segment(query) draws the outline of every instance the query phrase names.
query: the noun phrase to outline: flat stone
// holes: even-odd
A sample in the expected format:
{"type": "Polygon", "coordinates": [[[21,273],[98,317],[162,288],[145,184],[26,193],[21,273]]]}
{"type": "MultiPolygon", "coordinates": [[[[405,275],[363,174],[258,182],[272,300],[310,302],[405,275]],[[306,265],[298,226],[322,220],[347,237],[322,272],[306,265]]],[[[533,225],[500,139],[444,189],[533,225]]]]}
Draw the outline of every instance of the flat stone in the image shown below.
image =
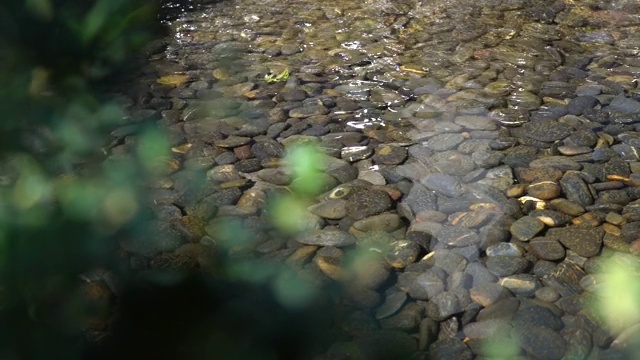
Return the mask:
{"type": "Polygon", "coordinates": [[[558,227],[566,225],[570,223],[572,219],[572,217],[554,210],[535,210],[531,212],[530,211],[529,216],[534,217],[538,219],[543,222],[546,226],[551,227],[558,227]]]}
{"type": "Polygon", "coordinates": [[[558,239],[564,246],[574,251],[579,255],[585,257],[592,257],[598,254],[602,246],[602,240],[604,235],[604,231],[601,227],[592,228],[572,226],[570,227],[548,229],[547,236],[558,239]]]}
{"type": "Polygon", "coordinates": [[[388,317],[392,315],[402,308],[407,298],[407,293],[403,291],[394,291],[385,295],[384,301],[382,305],[376,309],[375,313],[376,319],[382,319],[388,317]]]}
{"type": "Polygon", "coordinates": [[[338,230],[328,230],[315,230],[304,232],[295,238],[297,242],[307,245],[333,246],[337,247],[348,246],[356,243],[356,238],[344,231],[338,230]]]}
{"type": "Polygon", "coordinates": [[[582,170],[582,165],[574,160],[564,156],[549,156],[533,160],[528,165],[533,168],[540,167],[552,167],[556,168],[561,171],[578,170],[582,170]]]}
{"type": "Polygon", "coordinates": [[[593,204],[594,200],[588,186],[585,182],[579,175],[573,174],[566,174],[560,181],[560,185],[567,199],[583,206],[587,206],[593,204]]]}
{"type": "Polygon", "coordinates": [[[446,133],[437,135],[431,138],[426,142],[426,146],[430,149],[437,151],[442,151],[454,149],[466,139],[460,134],[454,133],[446,133]]]}
{"type": "Polygon", "coordinates": [[[528,122],[522,125],[521,129],[524,136],[532,139],[544,142],[552,142],[561,140],[569,136],[574,130],[574,128],[567,124],[559,122],[555,120],[540,120],[528,122]]]}
{"type": "Polygon", "coordinates": [[[523,330],[517,331],[519,330],[514,329],[512,336],[520,340],[520,346],[529,354],[536,359],[545,360],[558,360],[562,358],[567,350],[567,346],[565,340],[555,331],[549,328],[538,326],[530,326],[523,330]]]}
{"type": "Polygon", "coordinates": [[[563,198],[554,199],[549,202],[549,208],[571,216],[578,216],[582,214],[586,211],[584,207],[577,203],[563,198]]]}
{"type": "Polygon", "coordinates": [[[312,205],[308,208],[309,211],[317,215],[327,219],[341,219],[347,216],[347,201],[342,199],[330,199],[320,203],[312,205]]]}
{"type": "Polygon", "coordinates": [[[536,256],[541,259],[546,260],[553,261],[563,259],[565,256],[565,249],[556,238],[550,237],[537,237],[532,239],[529,243],[529,250],[536,256]]]}
{"type": "Polygon", "coordinates": [[[478,286],[474,286],[470,291],[471,300],[477,303],[486,308],[496,303],[501,300],[506,298],[511,297],[511,293],[507,289],[500,285],[495,283],[486,283],[478,286]]]}
{"type": "Polygon", "coordinates": [[[471,156],[462,154],[452,150],[437,153],[430,158],[432,164],[439,172],[446,174],[463,176],[474,170],[476,166],[471,156]]]}
{"type": "Polygon", "coordinates": [[[486,265],[487,269],[497,276],[501,277],[505,276],[509,276],[514,274],[519,273],[525,270],[529,264],[529,261],[524,258],[520,257],[508,256],[493,256],[487,258],[486,265]]]}
{"type": "Polygon", "coordinates": [[[453,176],[445,174],[429,174],[422,179],[421,182],[427,189],[435,191],[449,197],[453,198],[458,197],[464,194],[465,190],[462,184],[459,179],[453,176]]]}
{"type": "Polygon", "coordinates": [[[405,161],[408,155],[407,149],[403,147],[384,145],[377,148],[373,157],[373,161],[377,164],[392,165],[396,165],[400,164],[405,161]]]}
{"type": "Polygon", "coordinates": [[[515,174],[519,181],[523,183],[533,183],[545,181],[550,181],[554,182],[558,180],[562,177],[563,173],[562,171],[556,168],[552,167],[535,167],[531,168],[527,167],[516,169],[515,174]]]}
{"type": "Polygon", "coordinates": [[[497,124],[493,120],[488,117],[483,116],[463,115],[462,116],[458,116],[454,119],[454,123],[462,126],[467,129],[472,130],[497,130],[497,124]]]}
{"type": "Polygon", "coordinates": [[[517,220],[511,225],[510,230],[511,234],[517,239],[521,241],[528,241],[537,235],[537,234],[544,229],[544,223],[538,219],[533,217],[528,216],[524,216],[517,220]]]}
{"type": "Polygon", "coordinates": [[[612,100],[609,105],[609,109],[614,110],[612,111],[617,111],[628,114],[637,114],[640,110],[640,102],[637,101],[630,98],[628,98],[623,95],[619,95],[612,100]]]}
{"type": "Polygon", "coordinates": [[[347,200],[347,208],[348,216],[357,220],[381,213],[390,209],[392,205],[392,201],[387,192],[382,190],[370,189],[360,189],[351,195],[347,200]]]}
{"type": "Polygon", "coordinates": [[[445,284],[442,278],[432,271],[428,271],[416,277],[414,281],[409,290],[409,294],[412,298],[422,300],[428,300],[431,298],[444,291],[445,287],[445,284]]]}
{"type": "Polygon", "coordinates": [[[366,159],[370,157],[373,153],[373,148],[366,146],[351,146],[349,147],[345,147],[341,149],[340,157],[345,160],[353,162],[366,159]]]}
{"type": "Polygon", "coordinates": [[[535,275],[527,274],[516,274],[510,276],[504,277],[499,280],[498,284],[509,290],[514,294],[518,296],[531,297],[539,287],[541,287],[540,283],[535,275]]]}
{"type": "Polygon", "coordinates": [[[427,313],[429,317],[437,321],[442,321],[446,319],[455,314],[462,312],[463,310],[462,306],[461,306],[457,296],[454,293],[447,291],[438,294],[431,298],[427,306],[427,313]]]}
{"type": "Polygon", "coordinates": [[[365,232],[376,231],[381,231],[389,233],[399,228],[403,225],[400,218],[397,214],[388,212],[377,215],[374,215],[357,221],[351,226],[356,230],[365,232]]]}
{"type": "Polygon", "coordinates": [[[480,239],[477,233],[470,229],[460,226],[445,226],[437,233],[437,237],[439,241],[450,246],[462,247],[479,244],[480,239]]]}
{"type": "Polygon", "coordinates": [[[525,253],[524,249],[520,246],[512,243],[501,242],[501,243],[489,246],[485,252],[488,257],[499,256],[505,256],[522,257],[525,253]]]}

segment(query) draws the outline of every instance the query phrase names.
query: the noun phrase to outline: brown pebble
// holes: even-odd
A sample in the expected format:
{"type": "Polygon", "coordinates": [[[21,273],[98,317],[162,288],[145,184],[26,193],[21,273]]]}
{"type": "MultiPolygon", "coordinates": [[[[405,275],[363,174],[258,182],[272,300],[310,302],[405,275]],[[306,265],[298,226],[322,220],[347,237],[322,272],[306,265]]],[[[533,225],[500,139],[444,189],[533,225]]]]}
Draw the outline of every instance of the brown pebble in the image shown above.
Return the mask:
{"type": "Polygon", "coordinates": [[[607,223],[603,223],[605,224],[602,224],[602,227],[605,232],[613,235],[618,236],[621,234],[621,230],[619,227],[612,224],[607,223]]]}
{"type": "Polygon", "coordinates": [[[560,185],[553,181],[541,181],[532,184],[527,187],[527,195],[535,197],[544,200],[550,200],[556,198],[560,195],[562,191],[560,185]]]}
{"type": "Polygon", "coordinates": [[[621,189],[626,186],[623,182],[619,181],[606,181],[608,182],[603,182],[591,184],[594,190],[598,191],[609,190],[621,189]]]}
{"type": "Polygon", "coordinates": [[[516,170],[516,175],[519,180],[524,183],[533,183],[541,181],[556,181],[560,179],[563,175],[562,171],[556,168],[552,167],[538,167],[534,168],[521,168],[516,170]]]}
{"type": "Polygon", "coordinates": [[[299,248],[292,254],[287,258],[286,263],[291,266],[295,267],[299,267],[306,263],[308,259],[310,259],[312,255],[314,255],[319,246],[307,245],[309,246],[303,246],[299,248]]]}
{"type": "Polygon", "coordinates": [[[636,256],[640,256],[640,239],[639,239],[630,243],[629,249],[630,253],[636,256]]]}
{"type": "Polygon", "coordinates": [[[247,144],[239,147],[234,148],[233,151],[235,156],[240,160],[245,160],[253,157],[253,155],[251,151],[251,146],[247,144]]]}
{"type": "Polygon", "coordinates": [[[615,225],[624,225],[626,222],[625,218],[621,215],[617,213],[613,212],[609,212],[606,216],[605,220],[609,223],[615,225]]]}
{"type": "Polygon", "coordinates": [[[573,225],[578,225],[594,227],[598,226],[602,223],[602,219],[600,217],[593,213],[586,213],[572,220],[573,225]]]}
{"type": "Polygon", "coordinates": [[[510,198],[515,198],[523,196],[526,192],[527,188],[528,185],[524,184],[517,184],[510,186],[506,191],[506,196],[510,198]]]}

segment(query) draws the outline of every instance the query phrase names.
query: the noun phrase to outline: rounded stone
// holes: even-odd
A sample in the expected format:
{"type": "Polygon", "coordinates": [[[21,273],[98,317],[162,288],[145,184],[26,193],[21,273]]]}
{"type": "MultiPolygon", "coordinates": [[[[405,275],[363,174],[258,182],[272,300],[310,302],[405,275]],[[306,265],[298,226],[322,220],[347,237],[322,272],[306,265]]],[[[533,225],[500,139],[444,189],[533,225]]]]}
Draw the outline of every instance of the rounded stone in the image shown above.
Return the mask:
{"type": "Polygon", "coordinates": [[[566,352],[567,346],[565,340],[555,331],[549,328],[538,326],[531,326],[519,331],[515,329],[513,331],[512,336],[520,341],[520,346],[529,354],[536,359],[545,360],[558,360],[562,358],[566,352]]]}
{"type": "Polygon", "coordinates": [[[401,269],[412,263],[416,261],[420,251],[420,246],[413,241],[405,240],[400,240],[390,244],[390,249],[388,253],[384,255],[385,258],[389,265],[397,269],[401,269]]]}
{"type": "Polygon", "coordinates": [[[540,300],[549,303],[553,303],[558,300],[560,296],[559,292],[555,289],[550,287],[542,287],[538,289],[537,289],[535,293],[535,297],[540,300]]]}
{"type": "Polygon", "coordinates": [[[387,192],[382,190],[366,189],[357,189],[348,197],[347,210],[348,216],[354,219],[358,220],[381,213],[390,209],[392,205],[392,201],[387,192]]]}
{"type": "Polygon", "coordinates": [[[558,239],[564,246],[574,251],[579,255],[585,257],[592,257],[598,254],[602,246],[602,242],[604,235],[604,230],[599,227],[592,228],[586,227],[573,226],[569,227],[548,229],[547,236],[558,239]]]}
{"type": "Polygon", "coordinates": [[[565,256],[565,250],[563,246],[554,238],[550,237],[536,237],[531,240],[529,244],[529,250],[540,259],[552,261],[563,259],[565,256]]]}
{"type": "Polygon", "coordinates": [[[297,242],[307,245],[312,245],[331,246],[340,247],[355,244],[356,238],[344,231],[323,229],[324,230],[315,230],[304,232],[295,238],[297,242]]]}
{"type": "Polygon", "coordinates": [[[543,200],[549,200],[553,199],[557,197],[561,194],[562,190],[560,186],[556,182],[550,181],[540,181],[532,184],[527,187],[527,195],[543,200]]]}
{"type": "Polygon", "coordinates": [[[499,277],[508,276],[521,272],[525,270],[529,264],[529,261],[524,258],[520,257],[508,256],[492,256],[487,258],[486,267],[494,274],[499,277]]]}
{"type": "Polygon", "coordinates": [[[320,203],[312,205],[308,208],[309,211],[317,215],[327,219],[341,219],[347,216],[347,207],[348,201],[341,199],[330,199],[320,203]]]}
{"type": "Polygon", "coordinates": [[[406,148],[395,146],[383,145],[377,148],[376,147],[375,155],[373,155],[373,161],[377,164],[392,165],[396,165],[401,163],[405,161],[407,157],[408,153],[406,148]]]}
{"type": "Polygon", "coordinates": [[[538,219],[530,216],[524,216],[517,220],[511,225],[510,230],[511,234],[517,239],[521,241],[528,241],[534,237],[540,232],[544,229],[544,223],[538,219]]]}
{"type": "Polygon", "coordinates": [[[560,181],[560,185],[567,199],[576,203],[582,206],[587,206],[593,204],[594,200],[590,190],[588,186],[580,176],[572,174],[566,174],[560,181]]]}
{"type": "Polygon", "coordinates": [[[437,135],[431,138],[427,141],[426,146],[430,149],[437,151],[442,151],[454,149],[466,139],[460,134],[452,133],[446,133],[437,135]]]}

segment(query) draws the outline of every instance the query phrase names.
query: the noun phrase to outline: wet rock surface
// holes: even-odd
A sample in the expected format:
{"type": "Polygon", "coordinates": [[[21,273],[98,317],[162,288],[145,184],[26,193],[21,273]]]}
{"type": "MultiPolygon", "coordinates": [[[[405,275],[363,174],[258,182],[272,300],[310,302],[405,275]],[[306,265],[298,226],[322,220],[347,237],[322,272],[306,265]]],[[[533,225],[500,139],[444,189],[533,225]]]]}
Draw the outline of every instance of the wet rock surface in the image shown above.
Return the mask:
{"type": "MultiPolygon", "coordinates": [[[[173,153],[178,168],[169,171],[165,185],[157,187],[149,207],[158,215],[157,242],[141,243],[130,240],[121,244],[134,270],[162,267],[206,269],[209,252],[179,251],[185,245],[196,244],[237,262],[248,259],[285,263],[314,284],[346,288],[336,298],[335,327],[343,337],[317,357],[321,359],[347,358],[382,359],[399,358],[466,359],[492,355],[476,341],[505,337],[517,344],[512,354],[539,359],[588,358],[610,350],[611,342],[578,304],[593,295],[589,263],[620,250],[638,255],[640,231],[638,129],[640,106],[636,84],[640,35],[639,9],[631,2],[628,8],[567,1],[370,1],[360,3],[296,1],[280,3],[239,0],[205,5],[174,20],[166,48],[152,55],[143,74],[135,81],[145,86],[123,90],[132,100],[130,111],[148,110],[160,116],[159,126],[175,131],[173,153]],[[298,144],[314,144],[321,152],[319,188],[300,206],[285,202],[285,214],[297,221],[293,236],[274,225],[274,200],[302,188],[285,156],[298,144]],[[176,74],[185,80],[168,84],[157,80],[176,74]]],[[[122,144],[111,149],[111,157],[126,151],[137,135],[124,128],[113,134],[122,144]]]]}

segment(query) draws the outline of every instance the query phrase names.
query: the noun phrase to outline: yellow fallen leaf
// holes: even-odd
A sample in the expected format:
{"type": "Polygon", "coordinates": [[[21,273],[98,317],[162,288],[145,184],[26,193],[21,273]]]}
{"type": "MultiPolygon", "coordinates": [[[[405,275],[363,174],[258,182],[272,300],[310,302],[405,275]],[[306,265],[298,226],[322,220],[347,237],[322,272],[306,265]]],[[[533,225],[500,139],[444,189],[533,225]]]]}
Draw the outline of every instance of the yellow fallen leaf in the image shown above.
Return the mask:
{"type": "Polygon", "coordinates": [[[175,75],[170,75],[164,76],[158,79],[157,80],[158,83],[164,85],[172,85],[176,87],[183,85],[185,82],[189,80],[189,76],[187,75],[183,75],[173,74],[175,75]]]}
{"type": "Polygon", "coordinates": [[[171,151],[175,153],[185,154],[192,146],[192,144],[188,143],[185,144],[177,146],[171,148],[171,151]]]}
{"type": "Polygon", "coordinates": [[[426,75],[427,73],[426,71],[410,68],[403,65],[401,67],[400,65],[400,70],[414,73],[422,75],[426,75]]]}

